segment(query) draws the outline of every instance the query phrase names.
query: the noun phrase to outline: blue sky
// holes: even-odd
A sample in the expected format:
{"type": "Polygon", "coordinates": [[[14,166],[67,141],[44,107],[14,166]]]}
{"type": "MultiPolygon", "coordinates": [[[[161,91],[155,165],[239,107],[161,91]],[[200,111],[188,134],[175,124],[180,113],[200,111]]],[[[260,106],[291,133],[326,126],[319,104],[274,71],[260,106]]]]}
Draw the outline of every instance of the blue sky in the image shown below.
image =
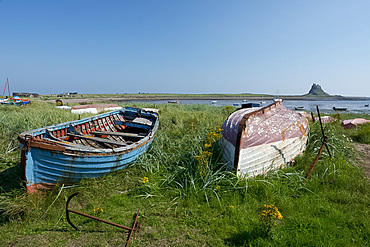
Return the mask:
{"type": "Polygon", "coordinates": [[[211,0],[161,1],[147,0],[129,1],[65,0],[61,1],[21,0],[0,0],[0,89],[8,77],[12,92],[34,92],[45,94],[66,92],[97,93],[257,93],[288,95],[298,95],[307,93],[312,83],[319,83],[327,93],[351,96],[370,96],[370,1],[347,1],[315,1],[211,0]]]}

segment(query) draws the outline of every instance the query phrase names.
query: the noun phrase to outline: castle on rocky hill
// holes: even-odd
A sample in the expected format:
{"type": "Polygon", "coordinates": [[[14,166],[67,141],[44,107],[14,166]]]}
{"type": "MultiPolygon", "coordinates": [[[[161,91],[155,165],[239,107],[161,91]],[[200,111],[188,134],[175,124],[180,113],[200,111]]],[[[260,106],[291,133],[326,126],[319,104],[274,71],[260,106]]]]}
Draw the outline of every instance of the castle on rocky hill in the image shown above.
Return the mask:
{"type": "Polygon", "coordinates": [[[324,92],[324,91],[319,84],[312,83],[314,84],[312,85],[310,90],[307,95],[306,93],[305,96],[331,96],[328,93],[324,92]]]}

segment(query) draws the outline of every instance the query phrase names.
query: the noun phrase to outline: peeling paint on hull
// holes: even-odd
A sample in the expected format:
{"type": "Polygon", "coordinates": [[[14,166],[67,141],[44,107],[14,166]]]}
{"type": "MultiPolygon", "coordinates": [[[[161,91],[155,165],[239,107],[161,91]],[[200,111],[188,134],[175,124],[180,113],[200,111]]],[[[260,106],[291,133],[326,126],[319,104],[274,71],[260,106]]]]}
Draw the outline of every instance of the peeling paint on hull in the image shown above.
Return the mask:
{"type": "Polygon", "coordinates": [[[294,158],[305,150],[307,140],[308,120],[301,114],[283,107],[282,101],[277,101],[268,106],[249,109],[242,109],[235,112],[225,121],[222,127],[222,136],[220,143],[223,149],[223,156],[227,161],[230,168],[235,170],[238,175],[248,177],[263,174],[273,169],[279,168],[292,161],[294,158]]]}
{"type": "MultiPolygon", "coordinates": [[[[125,108],[125,109],[102,114],[93,117],[75,121],[56,125],[22,133],[18,138],[21,143],[22,151],[22,157],[21,161],[24,173],[23,179],[27,188],[28,192],[32,193],[40,189],[46,189],[51,187],[57,183],[64,184],[72,184],[77,182],[84,178],[92,178],[102,176],[112,171],[120,170],[132,163],[148,149],[155,135],[159,123],[158,114],[134,108],[125,108]],[[75,130],[80,126],[86,126],[89,125],[89,128],[84,129],[87,136],[91,136],[97,140],[103,142],[98,145],[103,145],[105,140],[110,147],[100,148],[89,146],[93,141],[89,139],[87,141],[70,138],[65,130],[73,126],[75,130]],[[109,119],[116,115],[120,115],[125,116],[126,113],[132,116],[130,121],[120,121],[122,131],[113,131],[114,127],[113,120],[111,124],[100,125],[100,128],[93,128],[91,123],[96,122],[100,119],[109,119]],[[135,119],[140,118],[143,123],[146,134],[130,134],[123,132],[123,125],[131,126],[135,126],[135,119]],[[96,137],[91,133],[96,133],[100,131],[106,135],[108,128],[115,136],[118,135],[121,139],[117,137],[109,139],[100,137],[96,137]],[[46,134],[56,132],[63,133],[53,139],[46,134]],[[122,133],[129,138],[135,137],[133,141],[125,143],[123,138],[122,133]]],[[[86,135],[81,132],[81,136],[86,135]]],[[[77,131],[75,135],[79,136],[77,131]]]]}

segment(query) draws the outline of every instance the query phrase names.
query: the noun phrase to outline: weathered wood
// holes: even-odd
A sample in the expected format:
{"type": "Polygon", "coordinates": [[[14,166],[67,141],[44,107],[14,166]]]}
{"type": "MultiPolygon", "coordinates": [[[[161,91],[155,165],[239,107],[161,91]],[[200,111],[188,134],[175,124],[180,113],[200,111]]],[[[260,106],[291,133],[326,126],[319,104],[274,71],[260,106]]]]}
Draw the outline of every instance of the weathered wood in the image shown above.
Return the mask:
{"type": "Polygon", "coordinates": [[[125,126],[137,128],[149,130],[151,129],[151,127],[143,123],[130,122],[126,122],[116,121],[114,123],[118,125],[125,125],[125,126]]]}
{"type": "Polygon", "coordinates": [[[128,144],[124,143],[118,142],[110,140],[104,139],[105,138],[94,137],[86,135],[71,133],[72,132],[67,132],[67,135],[84,139],[89,140],[90,140],[107,144],[115,145],[120,146],[125,146],[128,144]]]}
{"type": "Polygon", "coordinates": [[[238,175],[247,177],[262,174],[285,165],[291,161],[305,149],[307,139],[308,123],[307,119],[299,113],[288,109],[283,106],[282,102],[279,101],[265,107],[261,107],[241,109],[230,115],[221,128],[222,137],[220,141],[224,156],[230,169],[234,168],[238,175]]]}
{"type": "Polygon", "coordinates": [[[159,122],[158,114],[151,113],[135,108],[126,107],[122,110],[119,110],[69,122],[57,124],[24,132],[19,135],[19,141],[23,144],[21,158],[22,179],[25,183],[28,192],[32,193],[40,189],[50,188],[57,183],[69,185],[77,182],[84,178],[93,178],[105,175],[110,172],[123,169],[131,164],[147,150],[153,139],[158,128],[159,122]],[[114,120],[123,120],[120,122],[124,122],[135,119],[138,116],[142,118],[147,118],[152,122],[152,126],[147,126],[133,123],[125,124],[118,127],[114,124],[114,120]],[[126,137],[110,133],[125,132],[136,135],[136,137],[126,137]],[[92,131],[100,131],[111,132],[100,135],[91,134],[92,131]]]}
{"type": "Polygon", "coordinates": [[[126,137],[140,138],[144,138],[146,136],[132,133],[114,132],[100,131],[92,131],[89,133],[93,134],[104,135],[112,135],[126,137]]]}

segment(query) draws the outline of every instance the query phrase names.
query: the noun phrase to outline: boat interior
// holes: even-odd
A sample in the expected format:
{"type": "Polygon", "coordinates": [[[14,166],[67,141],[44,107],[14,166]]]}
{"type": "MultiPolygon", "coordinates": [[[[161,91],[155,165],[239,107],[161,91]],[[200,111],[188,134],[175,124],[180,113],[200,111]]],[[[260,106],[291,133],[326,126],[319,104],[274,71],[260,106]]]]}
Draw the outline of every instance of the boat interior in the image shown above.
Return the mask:
{"type": "Polygon", "coordinates": [[[96,119],[89,119],[86,121],[81,120],[76,122],[63,125],[58,125],[51,128],[46,128],[33,138],[40,141],[45,140],[60,144],[64,146],[90,151],[98,149],[112,149],[127,146],[137,142],[149,135],[154,124],[154,119],[142,118],[144,117],[116,114],[109,115],[106,115],[96,119]]]}

